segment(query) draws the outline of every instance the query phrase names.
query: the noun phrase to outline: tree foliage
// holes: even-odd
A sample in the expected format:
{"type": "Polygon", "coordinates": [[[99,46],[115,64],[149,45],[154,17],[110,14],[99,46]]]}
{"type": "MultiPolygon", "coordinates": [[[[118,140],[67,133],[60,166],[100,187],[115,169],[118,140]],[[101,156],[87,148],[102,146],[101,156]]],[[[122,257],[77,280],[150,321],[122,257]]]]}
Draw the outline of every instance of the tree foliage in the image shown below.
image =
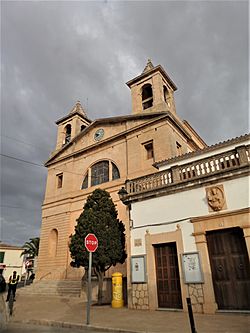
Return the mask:
{"type": "Polygon", "coordinates": [[[108,191],[97,189],[87,198],[83,211],[77,220],[77,224],[75,228],[75,234],[71,236],[71,241],[69,246],[72,260],[71,265],[77,267],[83,266],[86,269],[88,269],[89,259],[89,253],[85,247],[84,241],[87,234],[91,233],[95,234],[98,239],[98,248],[92,257],[92,266],[98,277],[99,284],[98,299],[98,303],[101,303],[102,293],[102,285],[104,272],[112,266],[114,266],[118,263],[124,263],[127,256],[125,249],[125,228],[122,222],[117,217],[117,211],[108,191]]]}
{"type": "Polygon", "coordinates": [[[39,248],[40,238],[38,237],[34,238],[30,238],[29,242],[25,242],[25,244],[21,247],[24,249],[22,253],[21,252],[21,256],[24,255],[28,255],[29,258],[34,258],[38,256],[39,248]]]}

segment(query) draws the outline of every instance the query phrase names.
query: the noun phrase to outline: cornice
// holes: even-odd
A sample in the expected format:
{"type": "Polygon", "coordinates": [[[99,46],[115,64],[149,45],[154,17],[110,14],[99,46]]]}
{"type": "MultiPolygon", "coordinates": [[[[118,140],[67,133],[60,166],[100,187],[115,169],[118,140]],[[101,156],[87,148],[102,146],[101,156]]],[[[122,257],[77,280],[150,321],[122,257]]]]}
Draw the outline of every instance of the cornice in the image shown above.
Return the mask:
{"type": "Polygon", "coordinates": [[[170,78],[166,72],[161,65],[158,65],[153,68],[145,72],[144,72],[138,76],[128,81],[126,84],[129,88],[134,84],[139,81],[143,80],[144,78],[149,77],[156,72],[160,72],[167,81],[171,86],[174,91],[178,90],[177,89],[177,87],[174,83],[170,78]]]}
{"type": "Polygon", "coordinates": [[[67,115],[61,118],[55,122],[58,125],[64,121],[65,121],[75,116],[76,115],[77,115],[81,118],[85,120],[90,123],[92,123],[92,121],[86,117],[86,116],[81,113],[77,111],[76,111],[72,113],[70,113],[67,115]]]}
{"type": "Polygon", "coordinates": [[[233,144],[235,144],[239,143],[248,139],[250,139],[250,134],[247,134],[221,142],[215,144],[196,151],[187,153],[182,155],[167,159],[156,162],[152,165],[158,168],[168,163],[178,162],[183,160],[201,155],[205,153],[214,151],[215,150],[229,146],[233,144]]]}

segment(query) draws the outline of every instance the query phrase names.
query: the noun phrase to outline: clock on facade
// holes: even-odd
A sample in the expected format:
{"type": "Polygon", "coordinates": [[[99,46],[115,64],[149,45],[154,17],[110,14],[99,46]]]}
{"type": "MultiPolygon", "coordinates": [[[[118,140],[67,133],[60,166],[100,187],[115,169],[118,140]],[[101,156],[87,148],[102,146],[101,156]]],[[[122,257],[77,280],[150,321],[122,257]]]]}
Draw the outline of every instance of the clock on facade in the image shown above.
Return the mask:
{"type": "Polygon", "coordinates": [[[97,130],[94,135],[94,139],[97,141],[101,140],[103,138],[104,134],[104,129],[101,128],[97,130]]]}

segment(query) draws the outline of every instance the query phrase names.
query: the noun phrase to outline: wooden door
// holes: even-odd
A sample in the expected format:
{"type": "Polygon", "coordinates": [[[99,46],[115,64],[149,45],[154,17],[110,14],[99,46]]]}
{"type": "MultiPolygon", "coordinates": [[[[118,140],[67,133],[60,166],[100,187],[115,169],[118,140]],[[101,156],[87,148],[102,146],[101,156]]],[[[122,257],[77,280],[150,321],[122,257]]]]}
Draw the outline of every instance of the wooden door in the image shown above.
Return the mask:
{"type": "Polygon", "coordinates": [[[157,288],[158,302],[158,306],[164,308],[182,308],[182,303],[180,283],[178,264],[178,260],[176,247],[176,243],[169,243],[165,244],[155,245],[155,256],[156,270],[157,288]]]}
{"type": "Polygon", "coordinates": [[[248,255],[242,229],[240,228],[232,228],[219,231],[207,232],[207,243],[210,260],[213,282],[216,301],[219,309],[230,310],[250,310],[250,267],[248,255]]]}

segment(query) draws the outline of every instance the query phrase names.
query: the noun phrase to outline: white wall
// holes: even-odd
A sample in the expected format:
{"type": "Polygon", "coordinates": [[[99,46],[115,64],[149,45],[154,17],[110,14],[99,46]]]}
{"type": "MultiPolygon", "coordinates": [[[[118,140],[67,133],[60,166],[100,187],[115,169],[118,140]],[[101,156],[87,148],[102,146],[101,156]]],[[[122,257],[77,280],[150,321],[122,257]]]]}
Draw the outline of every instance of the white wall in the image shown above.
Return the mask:
{"type": "Polygon", "coordinates": [[[16,271],[19,276],[21,277],[23,270],[23,255],[21,258],[20,255],[23,250],[21,249],[1,249],[0,247],[0,251],[3,252],[5,252],[4,260],[3,264],[7,265],[3,272],[3,276],[5,277],[6,281],[7,282],[8,282],[9,276],[12,275],[13,271],[16,271]]]}
{"type": "Polygon", "coordinates": [[[193,226],[190,220],[185,220],[181,222],[175,222],[170,224],[158,226],[154,226],[144,227],[136,229],[131,230],[131,255],[137,255],[146,254],[145,245],[145,236],[147,230],[151,233],[149,234],[155,234],[168,232],[175,231],[177,227],[178,224],[180,228],[181,228],[184,248],[184,252],[189,252],[196,251],[196,247],[194,237],[189,237],[192,235],[193,231],[193,226]],[[142,245],[143,246],[137,247],[134,246],[134,241],[137,239],[141,239],[142,245]]]}
{"type": "MultiPolygon", "coordinates": [[[[147,229],[151,234],[175,231],[178,223],[181,228],[184,245],[184,251],[187,252],[196,251],[196,246],[194,242],[194,237],[192,237],[193,229],[192,223],[190,223],[190,218],[198,216],[205,216],[211,214],[215,214],[215,212],[209,212],[206,196],[205,186],[195,189],[176,193],[160,197],[150,199],[139,202],[132,203],[131,218],[133,221],[133,228],[131,231],[131,250],[133,255],[145,254],[145,234],[147,229]],[[141,246],[134,247],[134,239],[141,239],[143,245],[141,246]]],[[[222,182],[218,182],[218,185],[223,183],[227,207],[226,211],[231,211],[244,208],[249,207],[249,177],[244,177],[222,182]]]]}
{"type": "Polygon", "coordinates": [[[234,210],[249,207],[250,200],[249,199],[250,177],[244,177],[236,179],[235,179],[224,183],[224,190],[226,197],[227,204],[228,210],[234,210]]]}

